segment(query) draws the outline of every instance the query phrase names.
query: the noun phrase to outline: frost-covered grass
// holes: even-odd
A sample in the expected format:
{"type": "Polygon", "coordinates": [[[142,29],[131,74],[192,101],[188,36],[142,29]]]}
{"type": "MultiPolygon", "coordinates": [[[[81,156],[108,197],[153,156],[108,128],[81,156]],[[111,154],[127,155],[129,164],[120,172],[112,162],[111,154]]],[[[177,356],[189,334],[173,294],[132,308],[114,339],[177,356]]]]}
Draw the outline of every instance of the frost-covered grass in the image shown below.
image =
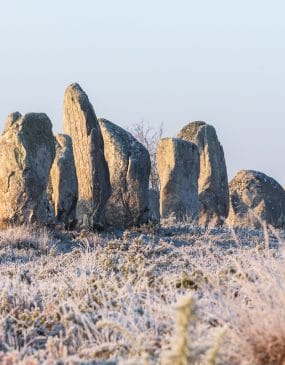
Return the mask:
{"type": "Polygon", "coordinates": [[[85,232],[53,232],[25,227],[15,228],[0,232],[0,364],[7,364],[138,364],[226,364],[275,365],[285,364],[285,272],[283,232],[276,232],[217,229],[207,230],[185,224],[181,225],[166,226],[159,229],[148,227],[115,235],[111,233],[97,234],[85,232]]]}

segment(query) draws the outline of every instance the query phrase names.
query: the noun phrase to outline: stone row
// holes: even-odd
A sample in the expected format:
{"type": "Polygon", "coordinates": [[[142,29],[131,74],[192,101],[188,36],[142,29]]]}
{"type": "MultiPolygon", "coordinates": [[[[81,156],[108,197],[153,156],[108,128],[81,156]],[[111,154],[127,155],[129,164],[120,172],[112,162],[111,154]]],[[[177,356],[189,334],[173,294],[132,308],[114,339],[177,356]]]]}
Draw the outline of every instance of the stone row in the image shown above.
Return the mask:
{"type": "Polygon", "coordinates": [[[66,90],[64,100],[64,134],[53,135],[51,122],[46,114],[30,113],[23,116],[17,112],[9,116],[0,139],[0,227],[4,228],[10,225],[31,224],[51,225],[62,224],[66,228],[82,227],[91,229],[109,226],[123,228],[147,223],[150,217],[149,210],[149,188],[150,158],[147,149],[129,133],[115,124],[103,119],[98,120],[87,95],[78,84],[72,84],[66,90]]]}
{"type": "Polygon", "coordinates": [[[225,224],[232,226],[259,228],[265,224],[278,228],[285,228],[285,191],[275,180],[260,172],[252,171],[240,171],[229,184],[223,148],[219,141],[214,127],[204,122],[193,122],[188,124],[178,133],[177,138],[164,138],[159,141],[156,152],[157,166],[160,182],[160,191],[149,190],[149,178],[151,166],[150,157],[146,148],[127,131],[106,119],[98,119],[89,98],[79,85],[75,83],[67,87],[64,98],[64,134],[53,135],[51,121],[45,113],[29,113],[23,116],[18,111],[9,116],[0,139],[0,229],[10,225],[33,224],[50,225],[59,224],[68,229],[79,228],[102,229],[108,226],[119,228],[125,228],[172,217],[177,221],[189,220],[195,224],[218,226],[225,224]]]}
{"type": "Polygon", "coordinates": [[[177,220],[184,220],[189,218],[199,224],[206,226],[215,226],[226,225],[231,227],[250,228],[258,228],[269,227],[285,229],[285,192],[282,186],[272,178],[258,171],[246,170],[239,171],[229,184],[223,149],[218,139],[214,127],[202,122],[193,122],[186,125],[180,132],[177,138],[165,138],[160,141],[157,148],[157,160],[161,186],[160,195],[160,213],[162,218],[173,217],[177,220]]]}

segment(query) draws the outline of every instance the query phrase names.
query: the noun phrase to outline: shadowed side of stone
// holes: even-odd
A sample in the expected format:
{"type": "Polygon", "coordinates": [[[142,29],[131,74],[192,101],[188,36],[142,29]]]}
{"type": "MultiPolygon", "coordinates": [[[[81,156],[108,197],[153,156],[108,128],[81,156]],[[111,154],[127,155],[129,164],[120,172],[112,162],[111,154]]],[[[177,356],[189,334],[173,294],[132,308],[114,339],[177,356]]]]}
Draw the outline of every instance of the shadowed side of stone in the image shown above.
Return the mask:
{"type": "Polygon", "coordinates": [[[173,216],[180,220],[187,218],[196,219],[198,215],[198,187],[199,165],[199,154],[197,146],[190,142],[177,138],[164,138],[159,141],[157,148],[157,162],[161,188],[160,195],[160,213],[162,218],[166,218],[173,216]]]}
{"type": "Polygon", "coordinates": [[[159,192],[154,189],[150,189],[149,192],[149,218],[151,222],[155,223],[159,223],[160,221],[160,196],[159,192]]]}
{"type": "Polygon", "coordinates": [[[9,116],[4,132],[0,137],[0,225],[3,227],[10,224],[28,224],[32,223],[49,224],[53,222],[53,211],[48,201],[46,191],[48,178],[55,154],[54,138],[52,132],[52,124],[46,114],[38,113],[30,113],[23,116],[15,113],[15,117],[9,116]]]}
{"type": "Polygon", "coordinates": [[[104,141],[104,153],[109,169],[112,192],[110,199],[108,201],[106,209],[106,218],[109,225],[123,228],[142,224],[147,222],[149,217],[148,196],[150,168],[150,159],[149,154],[145,147],[140,143],[129,133],[122,128],[111,122],[105,119],[99,119],[100,126],[104,141]]]}
{"type": "Polygon", "coordinates": [[[78,185],[74,161],[72,142],[71,138],[67,135],[61,134],[55,135],[56,156],[50,172],[50,186],[49,191],[57,222],[62,223],[67,228],[71,228],[75,226],[76,220],[76,209],[78,197],[78,185]]]}
{"type": "Polygon", "coordinates": [[[71,85],[66,89],[64,101],[64,132],[72,138],[75,164],[78,182],[78,193],[77,216],[79,225],[93,227],[105,225],[105,207],[111,192],[108,167],[104,155],[104,147],[103,140],[95,112],[86,94],[77,83],[71,85]]]}
{"type": "Polygon", "coordinates": [[[260,172],[248,170],[242,170],[232,179],[229,185],[230,193],[230,209],[227,221],[229,225],[233,226],[249,228],[260,228],[265,224],[270,225],[276,228],[285,228],[285,190],[274,179],[260,172]]]}
{"type": "Polygon", "coordinates": [[[227,171],[226,166],[223,149],[219,141],[214,127],[203,122],[198,121],[198,122],[189,123],[182,129],[178,135],[178,137],[193,143],[198,147],[200,155],[200,172],[198,185],[199,187],[199,223],[205,225],[209,224],[220,225],[223,223],[228,214],[229,206],[229,197],[227,171]]]}

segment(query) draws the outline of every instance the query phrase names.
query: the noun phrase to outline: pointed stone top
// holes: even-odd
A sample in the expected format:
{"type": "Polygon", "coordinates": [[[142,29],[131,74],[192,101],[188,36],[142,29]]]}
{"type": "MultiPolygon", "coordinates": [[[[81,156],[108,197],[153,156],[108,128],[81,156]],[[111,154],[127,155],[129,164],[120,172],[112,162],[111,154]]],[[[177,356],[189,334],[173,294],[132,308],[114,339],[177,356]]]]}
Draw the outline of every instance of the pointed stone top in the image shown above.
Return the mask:
{"type": "Polygon", "coordinates": [[[89,100],[87,95],[80,85],[77,83],[71,83],[66,89],[65,93],[65,97],[68,97],[69,95],[76,98],[80,101],[83,102],[89,100]]]}
{"type": "Polygon", "coordinates": [[[67,90],[76,90],[83,91],[83,90],[80,85],[80,84],[75,82],[75,83],[70,84],[66,89],[67,90]]]}
{"type": "Polygon", "coordinates": [[[17,111],[18,112],[14,112],[10,114],[9,115],[6,122],[4,128],[4,132],[2,133],[4,133],[18,120],[22,117],[21,113],[17,111]]]}
{"type": "Polygon", "coordinates": [[[67,87],[65,92],[64,99],[64,133],[69,135],[73,138],[75,137],[74,135],[75,131],[71,131],[76,124],[78,129],[80,123],[81,126],[85,125],[88,135],[90,134],[93,128],[99,128],[97,118],[93,106],[89,100],[88,96],[78,83],[73,83],[67,87]]]}

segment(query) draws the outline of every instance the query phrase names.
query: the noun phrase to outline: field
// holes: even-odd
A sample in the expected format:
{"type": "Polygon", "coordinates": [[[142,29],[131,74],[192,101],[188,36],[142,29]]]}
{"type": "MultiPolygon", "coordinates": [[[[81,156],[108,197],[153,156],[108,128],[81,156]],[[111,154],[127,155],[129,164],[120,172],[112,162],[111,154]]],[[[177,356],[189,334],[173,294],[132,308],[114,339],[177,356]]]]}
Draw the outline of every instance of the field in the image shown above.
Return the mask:
{"type": "Polygon", "coordinates": [[[51,231],[26,227],[12,228],[0,232],[0,272],[1,276],[0,305],[0,364],[82,364],[86,365],[145,364],[179,365],[194,364],[227,364],[274,365],[285,364],[285,287],[284,232],[263,230],[250,231],[222,228],[203,229],[186,223],[177,225],[168,220],[159,228],[150,226],[123,232],[94,234],[87,231],[77,232],[51,231]]]}

